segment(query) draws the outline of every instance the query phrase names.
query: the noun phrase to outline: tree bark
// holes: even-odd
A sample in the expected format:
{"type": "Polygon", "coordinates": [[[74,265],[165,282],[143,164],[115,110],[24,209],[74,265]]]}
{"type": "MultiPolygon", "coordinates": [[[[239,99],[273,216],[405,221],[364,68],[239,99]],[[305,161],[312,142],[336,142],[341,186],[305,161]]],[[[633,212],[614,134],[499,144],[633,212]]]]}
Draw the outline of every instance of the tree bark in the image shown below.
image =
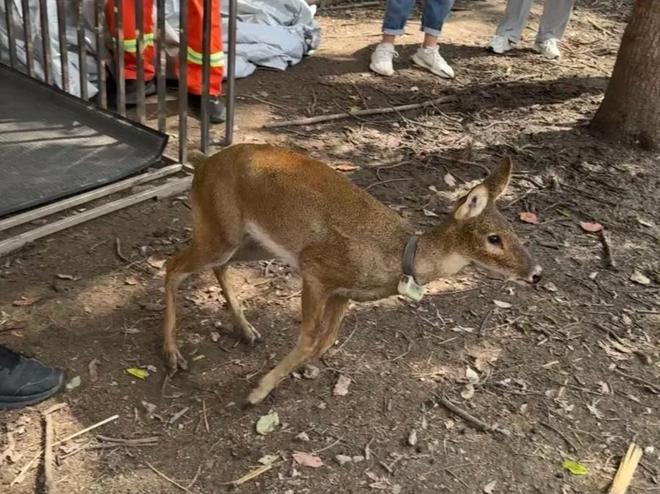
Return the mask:
{"type": "Polygon", "coordinates": [[[646,149],[660,149],[660,0],[636,0],[630,20],[625,30],[611,79],[603,101],[592,122],[592,128],[610,140],[637,144],[646,149]]]}

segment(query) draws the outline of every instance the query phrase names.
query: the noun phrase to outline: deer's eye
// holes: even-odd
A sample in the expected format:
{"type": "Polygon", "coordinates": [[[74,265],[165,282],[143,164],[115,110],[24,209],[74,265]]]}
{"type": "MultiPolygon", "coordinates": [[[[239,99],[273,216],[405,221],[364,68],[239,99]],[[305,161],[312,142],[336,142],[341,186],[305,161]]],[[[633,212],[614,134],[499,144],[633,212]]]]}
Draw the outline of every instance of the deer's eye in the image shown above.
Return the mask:
{"type": "Polygon", "coordinates": [[[498,235],[489,235],[488,237],[488,241],[491,245],[500,246],[502,245],[502,241],[500,236],[498,235]]]}

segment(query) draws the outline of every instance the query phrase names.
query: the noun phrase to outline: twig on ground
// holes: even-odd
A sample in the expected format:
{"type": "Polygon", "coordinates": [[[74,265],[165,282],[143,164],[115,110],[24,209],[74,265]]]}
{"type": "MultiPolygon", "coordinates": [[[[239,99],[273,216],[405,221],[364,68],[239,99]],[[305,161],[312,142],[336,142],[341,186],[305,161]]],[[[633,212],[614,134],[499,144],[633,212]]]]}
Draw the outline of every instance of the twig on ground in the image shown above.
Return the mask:
{"type": "Polygon", "coordinates": [[[484,329],[487,323],[494,311],[494,308],[489,310],[489,311],[483,319],[480,325],[478,333],[479,335],[483,335],[484,331],[484,329]]]}
{"type": "Polygon", "coordinates": [[[45,436],[43,460],[44,464],[43,466],[44,472],[44,490],[45,494],[56,494],[56,488],[53,470],[53,438],[54,432],[51,414],[44,414],[45,428],[45,436]]]}
{"type": "Polygon", "coordinates": [[[121,246],[121,242],[118,236],[115,239],[115,250],[117,257],[121,260],[125,262],[129,262],[129,259],[122,253],[121,246]]]}
{"type": "Polygon", "coordinates": [[[598,235],[603,247],[606,265],[613,270],[618,270],[614,259],[610,241],[609,238],[609,233],[605,232],[605,230],[601,230],[598,235]]]}
{"type": "Polygon", "coordinates": [[[97,435],[97,439],[103,442],[116,444],[117,445],[135,446],[146,445],[150,445],[154,444],[158,442],[160,438],[157,436],[152,436],[144,438],[140,438],[128,439],[109,437],[110,436],[97,435]]]}
{"type": "MultiPolygon", "coordinates": [[[[53,443],[52,446],[53,447],[78,437],[84,434],[115,420],[119,418],[119,415],[114,415],[112,416],[84,429],[53,443]]],[[[40,449],[30,461],[23,468],[10,484],[10,486],[21,482],[24,476],[43,453],[43,449],[40,449]]]]}
{"type": "Polygon", "coordinates": [[[155,468],[149,462],[145,461],[146,465],[153,471],[162,478],[166,480],[177,487],[185,492],[190,492],[188,488],[180,484],[155,468]]]}
{"type": "Polygon", "coordinates": [[[542,425],[550,430],[554,432],[562,438],[571,449],[575,454],[578,450],[577,448],[574,444],[568,437],[559,430],[548,423],[543,421],[539,421],[539,424],[542,425]]]}
{"type": "Polygon", "coordinates": [[[643,379],[626,373],[615,367],[614,372],[632,381],[642,385],[654,394],[660,394],[660,387],[650,382],[643,379]]]}
{"type": "Polygon", "coordinates": [[[268,471],[275,466],[279,466],[282,462],[274,462],[274,463],[263,465],[259,467],[240,478],[236,480],[227,482],[221,482],[220,485],[229,485],[237,487],[259,476],[268,471]]]}
{"type": "Polygon", "coordinates": [[[438,104],[442,104],[452,102],[456,100],[455,96],[449,95],[420,103],[396,106],[368,109],[360,110],[352,112],[348,112],[311,117],[293,120],[267,123],[262,126],[262,128],[274,128],[290,126],[310,125],[349,118],[394,113],[424,108],[438,104]]]}
{"type": "Polygon", "coordinates": [[[486,432],[498,432],[508,436],[509,432],[496,426],[490,425],[472,415],[451,402],[446,397],[435,394],[434,395],[439,402],[449,410],[471,424],[479,430],[486,432]]]}
{"type": "Polygon", "coordinates": [[[183,409],[173,415],[168,422],[168,425],[172,425],[182,417],[190,408],[191,407],[184,407],[183,409]]]}
{"type": "Polygon", "coordinates": [[[348,342],[352,338],[358,327],[358,324],[357,315],[353,331],[351,332],[346,340],[344,340],[336,350],[336,352],[340,351],[348,342]]]}
{"type": "Polygon", "coordinates": [[[364,190],[368,190],[375,186],[382,185],[393,182],[406,181],[412,180],[412,178],[410,177],[406,177],[402,178],[395,178],[382,181],[375,182],[365,187],[364,190]]]}
{"type": "Polygon", "coordinates": [[[201,472],[202,468],[202,464],[200,464],[195,475],[187,487],[188,490],[192,488],[196,482],[201,472]]]}
{"type": "Polygon", "coordinates": [[[206,432],[209,433],[210,431],[210,429],[207,417],[207,413],[206,408],[205,399],[203,399],[202,402],[203,407],[202,408],[204,421],[206,432]]]}

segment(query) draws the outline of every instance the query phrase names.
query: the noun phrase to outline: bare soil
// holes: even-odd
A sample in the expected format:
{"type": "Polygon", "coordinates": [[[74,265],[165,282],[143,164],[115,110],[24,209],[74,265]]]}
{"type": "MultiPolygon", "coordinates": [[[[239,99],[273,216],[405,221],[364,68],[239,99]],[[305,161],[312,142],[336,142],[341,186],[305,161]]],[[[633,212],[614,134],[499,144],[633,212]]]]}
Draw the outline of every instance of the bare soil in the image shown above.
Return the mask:
{"type": "Polygon", "coordinates": [[[236,341],[212,272],[193,277],[180,289],[180,341],[193,366],[164,383],[165,370],[160,353],[162,316],[162,260],[187,242],[190,223],[186,197],[142,204],[42,240],[2,260],[0,271],[0,341],[81,377],[82,385],[36,407],[0,414],[0,453],[15,441],[7,458],[0,458],[0,491],[30,494],[41,490],[40,461],[16,485],[9,485],[44,444],[40,412],[60,401],[69,405],[53,415],[56,440],[118,413],[119,419],[55,448],[57,486],[61,492],[104,493],[228,492],[231,482],[255,470],[266,454],[278,457],[270,469],[237,488],[244,493],[419,492],[474,493],[596,493],[605,491],[631,441],[647,449],[629,493],[660,492],[660,371],[659,156],[605,144],[590,134],[587,125],[601,101],[629,11],[629,2],[579,1],[563,46],[562,61],[546,61],[530,49],[539,17],[537,6],[520,49],[499,57],[484,50],[504,7],[501,0],[460,2],[443,35],[442,52],[456,70],[457,78],[449,82],[412,67],[409,59],[420,40],[416,19],[402,39],[395,77],[384,79],[367,71],[369,54],[377,42],[383,10],[379,8],[334,9],[319,17],[325,34],[321,48],[301,64],[283,73],[262,71],[238,84],[238,141],[284,143],[326,160],[332,166],[352,164],[351,178],[422,228],[435,224],[453,201],[506,154],[515,158],[516,176],[501,206],[545,268],[545,280],[536,288],[515,285],[477,269],[432,284],[418,305],[398,298],[352,306],[338,343],[317,367],[321,373],[312,379],[297,374],[282,383],[264,404],[246,411],[236,407],[258,378],[291,348],[298,332],[300,284],[295,272],[276,262],[237,266],[233,273],[250,320],[266,338],[253,348],[236,341]],[[260,129],[268,121],[425,101],[443,95],[455,95],[455,101],[422,111],[343,120],[314,126],[260,129]],[[482,432],[437,402],[440,395],[484,422],[505,432],[482,432]],[[281,424],[266,436],[255,433],[257,419],[272,410],[278,413],[281,424]],[[154,437],[155,445],[139,447],[98,439],[97,435],[127,439],[154,437]],[[293,457],[294,452],[316,452],[323,465],[317,468],[300,465],[293,457]],[[587,475],[573,475],[561,466],[565,459],[574,459],[589,469],[587,475]],[[347,395],[335,396],[332,390],[340,375],[351,379],[347,395]],[[600,222],[607,235],[584,232],[579,222],[600,222]],[[128,374],[126,368],[153,366],[144,381],[128,374]],[[536,213],[538,224],[521,222],[522,212],[536,213]],[[336,455],[350,456],[352,460],[340,466],[336,455]],[[610,266],[604,244],[610,247],[615,267],[610,266]]]}

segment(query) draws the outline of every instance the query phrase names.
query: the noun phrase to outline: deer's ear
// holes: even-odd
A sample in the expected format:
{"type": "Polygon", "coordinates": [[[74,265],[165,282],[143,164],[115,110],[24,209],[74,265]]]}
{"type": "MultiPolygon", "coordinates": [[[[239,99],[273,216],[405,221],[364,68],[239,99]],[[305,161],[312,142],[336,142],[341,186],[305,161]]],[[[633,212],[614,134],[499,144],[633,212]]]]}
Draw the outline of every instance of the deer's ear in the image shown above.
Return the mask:
{"type": "Polygon", "coordinates": [[[489,197],[489,191],[482,183],[471,190],[469,194],[460,202],[454,212],[454,218],[457,220],[466,220],[477,216],[481,214],[488,203],[489,197]]]}
{"type": "Polygon", "coordinates": [[[508,157],[505,157],[493,172],[484,180],[483,184],[488,190],[489,195],[492,200],[495,200],[503,194],[509,183],[511,178],[513,166],[512,160],[508,157]]]}

